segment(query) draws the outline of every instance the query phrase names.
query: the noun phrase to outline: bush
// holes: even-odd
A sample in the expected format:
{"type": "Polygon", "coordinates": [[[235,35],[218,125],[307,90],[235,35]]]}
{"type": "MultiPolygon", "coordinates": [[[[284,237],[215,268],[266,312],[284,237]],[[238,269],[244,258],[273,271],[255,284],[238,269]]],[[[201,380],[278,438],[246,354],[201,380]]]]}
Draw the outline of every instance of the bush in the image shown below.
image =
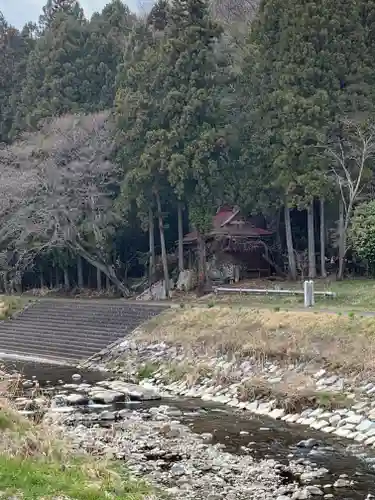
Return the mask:
{"type": "Polygon", "coordinates": [[[349,236],[353,249],[360,258],[367,261],[372,274],[375,274],[375,201],[371,201],[359,205],[355,210],[352,220],[349,236]]]}

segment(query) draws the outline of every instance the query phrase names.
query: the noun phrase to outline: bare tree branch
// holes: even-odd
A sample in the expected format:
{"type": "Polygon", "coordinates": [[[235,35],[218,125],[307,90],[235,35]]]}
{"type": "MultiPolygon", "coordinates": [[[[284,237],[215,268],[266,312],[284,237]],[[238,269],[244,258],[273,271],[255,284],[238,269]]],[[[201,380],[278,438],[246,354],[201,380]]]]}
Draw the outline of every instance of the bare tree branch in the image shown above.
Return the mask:
{"type": "Polygon", "coordinates": [[[332,160],[331,167],[331,172],[338,186],[344,210],[342,223],[340,225],[339,243],[340,263],[339,277],[342,278],[344,258],[347,250],[346,245],[346,237],[354,207],[359,195],[363,190],[366,184],[367,175],[371,170],[371,162],[375,157],[375,124],[362,123],[351,120],[345,120],[343,124],[341,136],[328,145],[325,151],[325,156],[332,160]]]}
{"type": "MultiPolygon", "coordinates": [[[[115,169],[110,160],[112,150],[111,125],[106,112],[86,116],[69,115],[54,119],[44,125],[38,133],[24,135],[22,140],[9,147],[0,150],[0,163],[4,176],[0,191],[0,247],[13,251],[12,260],[16,269],[25,269],[30,266],[38,255],[56,249],[70,249],[86,258],[90,255],[90,263],[101,269],[111,279],[121,285],[109,263],[107,243],[117,219],[112,207],[116,182],[115,169]]],[[[125,286],[119,286],[125,294],[129,293],[125,286]]]]}

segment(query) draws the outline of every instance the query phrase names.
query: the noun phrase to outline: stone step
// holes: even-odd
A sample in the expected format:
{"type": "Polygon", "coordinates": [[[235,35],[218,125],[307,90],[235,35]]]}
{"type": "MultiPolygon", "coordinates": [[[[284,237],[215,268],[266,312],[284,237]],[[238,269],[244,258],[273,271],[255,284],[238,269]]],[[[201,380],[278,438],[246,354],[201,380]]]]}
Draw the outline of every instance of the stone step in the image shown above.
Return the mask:
{"type": "Polygon", "coordinates": [[[117,340],[129,334],[143,322],[164,311],[166,307],[154,306],[147,304],[136,304],[124,301],[97,300],[41,299],[10,320],[0,321],[0,351],[9,354],[33,356],[58,360],[79,361],[91,356],[117,340]]]}
{"type": "MultiPolygon", "coordinates": [[[[48,324],[61,322],[63,315],[65,320],[67,323],[96,324],[112,326],[124,326],[130,321],[143,322],[152,318],[153,316],[146,315],[142,316],[138,316],[131,314],[118,318],[102,314],[95,316],[94,315],[88,316],[65,312],[60,315],[58,313],[54,314],[46,314],[27,316],[23,316],[18,319],[19,322],[27,322],[50,323],[48,324]]],[[[11,322],[15,320],[10,320],[11,322]]]]}
{"type": "Polygon", "coordinates": [[[112,342],[106,343],[87,343],[67,341],[63,339],[59,342],[55,341],[47,346],[40,340],[29,340],[25,342],[18,338],[4,340],[0,338],[0,352],[11,353],[36,354],[40,357],[48,357],[52,356],[61,358],[66,356],[78,360],[84,359],[98,352],[112,342]]]}
{"type": "Polygon", "coordinates": [[[101,335],[98,333],[94,335],[86,335],[76,332],[65,330],[56,331],[56,330],[28,331],[26,327],[19,330],[15,328],[0,333],[0,344],[2,340],[7,341],[7,340],[16,339],[20,341],[29,341],[33,340],[36,341],[40,340],[47,345],[45,341],[51,339],[51,342],[59,342],[60,340],[69,341],[79,341],[82,343],[95,343],[99,342],[103,344],[113,341],[118,338],[118,335],[106,335],[108,334],[101,335]]]}
{"type": "Polygon", "coordinates": [[[14,346],[18,346],[23,349],[29,346],[38,346],[42,348],[44,352],[46,352],[53,347],[73,349],[80,355],[80,349],[90,348],[90,351],[94,349],[94,351],[102,348],[111,343],[115,341],[109,342],[92,341],[86,342],[78,340],[66,339],[63,338],[59,339],[54,339],[49,345],[45,345],[45,343],[42,337],[35,339],[30,338],[26,343],[21,338],[17,337],[2,339],[0,339],[0,351],[3,347],[11,345],[14,346]]]}
{"type": "Polygon", "coordinates": [[[78,315],[82,318],[98,317],[102,316],[110,318],[114,321],[118,321],[127,316],[140,317],[151,317],[155,315],[154,310],[144,310],[144,311],[132,308],[125,312],[123,308],[114,310],[110,308],[106,309],[101,308],[95,309],[90,309],[86,308],[82,309],[69,309],[67,306],[60,309],[55,308],[53,309],[30,308],[17,317],[25,317],[29,318],[46,316],[51,317],[58,315],[64,314],[78,315]]]}
{"type": "Polygon", "coordinates": [[[16,324],[14,321],[10,322],[5,326],[0,325],[0,336],[9,331],[17,331],[22,332],[27,335],[33,335],[38,332],[56,334],[69,332],[68,333],[76,332],[83,336],[97,336],[97,335],[110,337],[125,334],[130,330],[134,329],[140,322],[133,319],[127,322],[126,325],[110,326],[107,325],[102,327],[101,325],[96,323],[92,325],[85,323],[69,321],[63,323],[59,322],[41,322],[40,324],[35,320],[29,322],[23,321],[16,324]]]}

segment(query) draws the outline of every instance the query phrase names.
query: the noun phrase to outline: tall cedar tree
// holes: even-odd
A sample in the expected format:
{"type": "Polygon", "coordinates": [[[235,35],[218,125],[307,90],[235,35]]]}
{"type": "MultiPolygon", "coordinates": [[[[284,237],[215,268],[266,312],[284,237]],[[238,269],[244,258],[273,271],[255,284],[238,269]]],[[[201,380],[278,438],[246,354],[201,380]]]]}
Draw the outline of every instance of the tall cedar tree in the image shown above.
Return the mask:
{"type": "MultiPolygon", "coordinates": [[[[179,196],[185,195],[195,209],[211,210],[215,205],[222,192],[221,173],[222,161],[226,159],[226,148],[225,133],[220,101],[222,87],[225,82],[225,68],[220,67],[220,57],[215,50],[222,33],[221,27],[211,19],[207,1],[201,0],[175,0],[172,4],[164,42],[162,48],[163,65],[159,67],[159,81],[162,85],[161,126],[167,140],[168,156],[168,171],[170,180],[179,196]]],[[[196,227],[202,226],[202,221],[198,219],[192,221],[196,227]]]]}
{"type": "Polygon", "coordinates": [[[190,220],[198,232],[200,250],[200,276],[204,281],[204,234],[210,227],[212,212],[224,193],[223,172],[227,165],[227,149],[225,125],[221,104],[222,90],[226,82],[227,72],[226,60],[221,59],[217,43],[223,33],[221,27],[211,18],[208,3],[203,0],[174,0],[171,5],[162,48],[162,63],[158,69],[158,79],[161,94],[160,129],[154,132],[149,138],[155,153],[159,150],[163,150],[170,183],[174,187],[177,197],[183,201],[188,200],[190,220]],[[157,142],[159,147],[155,148],[157,142]]]}
{"type": "Polygon", "coordinates": [[[63,13],[67,15],[71,15],[78,18],[82,21],[84,20],[84,14],[77,0],[47,0],[46,4],[43,8],[43,14],[39,18],[39,31],[42,36],[46,32],[44,31],[51,29],[55,20],[57,15],[63,13]]]}
{"type": "Polygon", "coordinates": [[[130,11],[128,7],[119,0],[112,0],[112,2],[105,6],[102,12],[93,15],[90,22],[87,27],[88,32],[84,48],[85,60],[85,94],[87,95],[86,108],[90,110],[100,110],[113,107],[115,93],[115,85],[117,69],[122,60],[126,39],[129,35],[136,18],[130,11]]]}
{"type": "MultiPolygon", "coordinates": [[[[259,140],[263,144],[266,130],[273,184],[286,205],[306,206],[316,197],[325,196],[325,165],[318,159],[317,147],[334,127],[340,117],[355,114],[368,109],[370,101],[369,82],[372,76],[363,57],[366,53],[365,32],[362,25],[358,3],[354,0],[329,0],[323,3],[274,0],[262,0],[258,18],[252,29],[251,38],[257,53],[256,64],[244,70],[254,75],[254,90],[258,97],[257,105],[259,129],[263,133],[259,140]]],[[[285,212],[290,271],[292,276],[296,277],[288,209],[285,212]]]]}
{"type": "Polygon", "coordinates": [[[160,52],[160,38],[163,34],[154,23],[154,16],[156,21],[160,20],[160,12],[165,2],[158,2],[157,7],[159,12],[157,16],[150,15],[147,23],[140,22],[136,25],[130,38],[124,56],[124,62],[120,68],[117,82],[116,105],[117,122],[119,131],[117,135],[118,161],[123,175],[122,192],[120,203],[125,211],[129,211],[132,203],[136,203],[140,218],[148,224],[150,236],[150,277],[154,271],[153,212],[156,207],[158,215],[166,296],[169,296],[169,281],[162,212],[162,200],[166,197],[164,192],[169,192],[165,166],[165,155],[160,141],[155,140],[160,131],[160,90],[158,86],[157,70],[161,63],[160,52]]]}
{"type": "Polygon", "coordinates": [[[70,112],[76,112],[84,108],[84,105],[90,97],[85,91],[88,87],[85,83],[85,55],[83,51],[86,37],[86,23],[83,17],[83,11],[77,8],[77,3],[72,11],[63,9],[53,11],[53,16],[48,23],[48,27],[37,41],[35,48],[29,57],[25,82],[22,94],[22,102],[24,109],[25,124],[33,127],[37,125],[41,119],[52,116],[58,116],[70,112]]]}
{"type": "Polygon", "coordinates": [[[0,11],[0,64],[1,68],[0,77],[0,142],[8,142],[12,137],[12,132],[16,118],[19,97],[25,73],[27,58],[33,44],[33,40],[30,35],[30,28],[28,25],[20,32],[8,24],[0,11]]]}

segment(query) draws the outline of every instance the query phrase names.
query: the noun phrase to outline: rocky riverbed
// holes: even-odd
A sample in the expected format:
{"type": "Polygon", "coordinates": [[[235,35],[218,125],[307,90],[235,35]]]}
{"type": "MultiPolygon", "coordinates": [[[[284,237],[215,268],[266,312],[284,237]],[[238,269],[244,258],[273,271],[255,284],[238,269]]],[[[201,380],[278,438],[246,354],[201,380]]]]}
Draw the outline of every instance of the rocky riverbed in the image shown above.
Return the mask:
{"type": "Polygon", "coordinates": [[[222,404],[292,423],[301,425],[343,438],[348,438],[375,449],[375,381],[372,376],[361,373],[343,374],[334,372],[310,362],[298,362],[286,364],[276,360],[268,361],[249,356],[245,361],[234,357],[220,355],[209,357],[186,350],[180,346],[154,342],[139,342],[124,340],[104,351],[92,359],[89,366],[98,369],[105,369],[109,366],[118,374],[130,378],[141,374],[146,377],[145,383],[150,383],[174,395],[197,398],[222,404]]]}
{"type": "Polygon", "coordinates": [[[64,371],[64,381],[55,370],[47,376],[55,379],[48,384],[41,367],[37,377],[29,368],[23,371],[30,379],[22,379],[22,394],[15,395],[14,404],[28,415],[42,418],[49,424],[57,427],[80,449],[96,455],[107,456],[126,463],[132,474],[145,479],[174,499],[252,499],[283,500],[313,498],[370,499],[375,491],[375,477],[371,468],[375,458],[361,448],[355,450],[363,459],[355,458],[344,444],[335,441],[325,434],[245,411],[227,407],[215,402],[201,402],[197,399],[177,398],[173,400],[149,386],[145,387],[115,379],[107,380],[104,373],[77,373],[64,371]]]}

